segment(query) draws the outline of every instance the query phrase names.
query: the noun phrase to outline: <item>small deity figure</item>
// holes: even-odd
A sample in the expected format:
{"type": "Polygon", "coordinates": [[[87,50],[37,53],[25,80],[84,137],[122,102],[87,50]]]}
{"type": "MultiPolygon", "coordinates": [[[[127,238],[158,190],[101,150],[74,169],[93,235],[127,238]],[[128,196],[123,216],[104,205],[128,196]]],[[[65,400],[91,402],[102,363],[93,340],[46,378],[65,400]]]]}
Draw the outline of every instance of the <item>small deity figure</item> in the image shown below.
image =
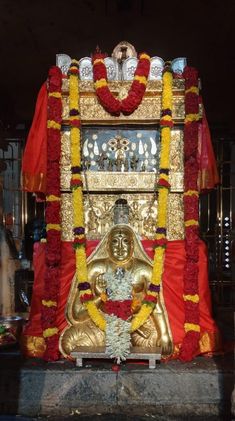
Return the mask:
{"type": "MultiPolygon", "coordinates": [[[[152,262],[145,252],[137,236],[129,225],[119,224],[112,227],[92,254],[88,259],[88,277],[94,296],[94,301],[98,309],[105,317],[105,305],[102,299],[102,295],[107,294],[107,273],[116,273],[117,269],[121,267],[128,272],[133,280],[132,284],[133,316],[140,310],[143,301],[152,275],[152,262]]],[[[62,333],[60,339],[60,350],[64,356],[68,356],[78,346],[85,346],[94,347],[94,352],[96,347],[105,346],[105,332],[99,329],[91,319],[84,304],[80,301],[76,277],[74,278],[68,300],[66,316],[69,325],[62,333]]],[[[172,351],[172,340],[167,313],[165,308],[163,295],[161,291],[158,296],[158,300],[155,308],[145,323],[138,329],[131,334],[131,342],[133,346],[148,348],[159,346],[162,348],[162,355],[170,355],[172,351]]]]}
{"type": "Polygon", "coordinates": [[[102,152],[97,161],[99,169],[99,170],[103,171],[105,168],[105,162],[108,158],[105,152],[102,152]]]}
{"type": "Polygon", "coordinates": [[[116,166],[116,170],[117,172],[121,172],[123,168],[124,164],[124,160],[123,157],[121,157],[118,155],[115,161],[116,166]]]}
{"type": "Polygon", "coordinates": [[[84,161],[82,165],[82,167],[84,171],[89,170],[91,165],[91,161],[88,159],[84,161]]]}
{"type": "Polygon", "coordinates": [[[114,160],[112,158],[108,158],[107,171],[113,171],[114,164],[114,160]]]}
{"type": "Polygon", "coordinates": [[[123,68],[122,70],[123,62],[128,58],[127,53],[127,46],[124,46],[124,45],[120,47],[120,51],[119,56],[117,60],[119,67],[119,72],[121,76],[121,79],[123,79],[123,68]]]}
{"type": "Polygon", "coordinates": [[[124,171],[127,172],[129,171],[129,162],[127,157],[124,162],[124,171]]]}
{"type": "Polygon", "coordinates": [[[133,156],[131,158],[130,162],[130,166],[132,170],[133,171],[137,171],[137,167],[139,160],[134,153],[133,156]]]}
{"type": "Polygon", "coordinates": [[[145,172],[146,170],[146,166],[144,162],[142,162],[141,167],[141,172],[145,172]]]}

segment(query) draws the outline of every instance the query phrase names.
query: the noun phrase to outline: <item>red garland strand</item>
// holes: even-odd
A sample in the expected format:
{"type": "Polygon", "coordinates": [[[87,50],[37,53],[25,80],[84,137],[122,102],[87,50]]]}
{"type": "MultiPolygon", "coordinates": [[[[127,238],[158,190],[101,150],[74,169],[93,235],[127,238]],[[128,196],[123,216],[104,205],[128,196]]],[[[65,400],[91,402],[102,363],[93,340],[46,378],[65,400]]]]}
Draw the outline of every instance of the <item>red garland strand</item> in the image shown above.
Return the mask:
{"type": "Polygon", "coordinates": [[[96,89],[96,93],[99,101],[106,111],[112,115],[119,116],[121,112],[125,115],[129,115],[133,113],[138,107],[142,101],[146,88],[150,67],[150,57],[144,53],[140,54],[138,64],[134,75],[134,79],[132,83],[127,97],[122,100],[120,100],[114,97],[109,88],[107,82],[107,72],[106,67],[104,62],[105,54],[98,53],[100,54],[94,54],[93,59],[93,72],[96,89]],[[96,86],[96,82],[101,82],[101,86],[96,86]]]}
{"type": "Polygon", "coordinates": [[[195,68],[186,67],[183,74],[185,81],[185,126],[184,130],[185,182],[184,205],[185,233],[185,242],[186,262],[184,270],[184,287],[185,309],[185,336],[182,345],[179,357],[182,361],[190,361],[198,352],[200,333],[199,293],[198,278],[199,242],[198,213],[198,176],[199,170],[197,158],[198,146],[198,131],[199,127],[198,116],[199,111],[198,80],[198,74],[195,68]],[[196,301],[186,297],[197,297],[196,301]]]}
{"type": "Polygon", "coordinates": [[[42,305],[42,316],[41,320],[46,347],[44,358],[47,362],[59,359],[59,339],[58,330],[56,326],[57,310],[57,303],[59,287],[59,277],[61,254],[60,219],[60,164],[61,142],[60,127],[62,120],[62,106],[61,95],[62,75],[61,71],[58,67],[54,66],[49,70],[48,85],[48,118],[47,141],[47,199],[46,212],[45,216],[47,227],[46,262],[46,266],[44,282],[44,291],[42,305]],[[48,197],[51,196],[52,200],[48,197]]]}

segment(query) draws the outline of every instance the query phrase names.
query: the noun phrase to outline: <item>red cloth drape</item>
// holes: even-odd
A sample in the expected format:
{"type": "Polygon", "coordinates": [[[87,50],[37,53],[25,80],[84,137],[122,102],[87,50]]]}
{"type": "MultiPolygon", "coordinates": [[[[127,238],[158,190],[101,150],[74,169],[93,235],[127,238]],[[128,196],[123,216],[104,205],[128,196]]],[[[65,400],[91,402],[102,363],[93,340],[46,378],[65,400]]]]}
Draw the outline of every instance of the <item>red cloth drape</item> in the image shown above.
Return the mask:
{"type": "Polygon", "coordinates": [[[45,82],[42,86],[38,94],[34,116],[27,140],[22,162],[22,189],[31,192],[45,193],[46,189],[46,179],[47,157],[47,87],[45,82]]]}
{"type": "MultiPolygon", "coordinates": [[[[185,249],[184,240],[168,242],[165,258],[165,266],[163,278],[163,292],[174,342],[175,345],[181,344],[184,336],[184,323],[185,317],[184,312],[183,289],[183,279],[185,260],[185,249]]],[[[45,265],[45,243],[39,243],[35,251],[35,277],[32,302],[29,322],[24,331],[24,335],[38,336],[42,335],[41,320],[41,314],[40,310],[43,288],[43,273],[45,265]]],[[[199,284],[200,306],[200,320],[201,332],[216,333],[217,328],[211,314],[211,302],[208,280],[207,259],[206,246],[201,240],[199,243],[199,284]]],[[[66,303],[75,269],[74,251],[71,243],[62,242],[62,257],[60,277],[60,289],[58,292],[58,307],[57,326],[60,332],[66,327],[65,313],[66,303]]],[[[153,259],[153,245],[151,240],[143,240],[142,243],[145,250],[149,257],[153,259]]],[[[97,245],[99,241],[87,241],[87,254],[90,255],[97,245]]]]}
{"type": "Polygon", "coordinates": [[[207,190],[212,189],[219,183],[219,179],[216,162],[212,145],[211,136],[210,131],[205,112],[203,107],[203,116],[202,120],[199,125],[199,144],[198,149],[199,171],[199,178],[198,182],[199,186],[199,191],[203,191],[207,190]]]}

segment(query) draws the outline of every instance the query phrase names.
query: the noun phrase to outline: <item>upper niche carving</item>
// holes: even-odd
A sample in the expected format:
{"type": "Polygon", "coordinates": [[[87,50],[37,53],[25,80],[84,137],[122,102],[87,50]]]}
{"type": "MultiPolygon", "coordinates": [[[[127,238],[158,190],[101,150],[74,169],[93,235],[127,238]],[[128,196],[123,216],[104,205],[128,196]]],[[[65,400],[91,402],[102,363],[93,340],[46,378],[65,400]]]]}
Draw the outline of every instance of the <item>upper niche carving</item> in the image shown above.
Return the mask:
{"type": "MultiPolygon", "coordinates": [[[[112,53],[112,57],[106,57],[104,60],[107,70],[107,77],[108,81],[115,81],[122,80],[129,81],[133,80],[136,67],[138,63],[137,53],[133,45],[132,45],[126,41],[121,41],[114,49],[112,53]]],[[[80,81],[93,81],[93,76],[92,59],[89,57],[84,57],[79,60],[80,76],[80,81]]],[[[149,76],[148,80],[162,80],[162,73],[165,61],[160,57],[155,56],[151,58],[151,62],[149,76]]],[[[65,54],[56,54],[56,65],[61,69],[63,74],[67,75],[71,61],[71,57],[65,54]]],[[[172,60],[172,70],[177,74],[182,74],[187,62],[185,57],[180,57],[172,60]]]]}

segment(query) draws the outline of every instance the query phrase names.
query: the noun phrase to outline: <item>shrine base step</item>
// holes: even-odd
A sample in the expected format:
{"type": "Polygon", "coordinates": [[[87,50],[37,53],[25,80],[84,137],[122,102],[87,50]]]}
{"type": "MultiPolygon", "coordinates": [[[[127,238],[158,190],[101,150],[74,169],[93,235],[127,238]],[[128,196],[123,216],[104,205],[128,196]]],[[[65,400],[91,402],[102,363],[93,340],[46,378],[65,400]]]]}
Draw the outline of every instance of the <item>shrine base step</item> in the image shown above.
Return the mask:
{"type": "Polygon", "coordinates": [[[93,414],[115,413],[143,415],[149,414],[162,417],[173,416],[200,415],[206,417],[211,414],[229,416],[231,397],[234,383],[233,374],[233,356],[218,357],[213,359],[199,358],[190,363],[183,364],[177,361],[167,363],[157,363],[156,369],[149,369],[148,363],[134,361],[122,364],[119,371],[115,371],[116,368],[111,361],[84,360],[84,367],[76,367],[75,363],[64,361],[53,363],[46,363],[38,359],[23,360],[17,352],[13,353],[0,352],[0,414],[18,414],[31,416],[46,415],[93,414]]]}

